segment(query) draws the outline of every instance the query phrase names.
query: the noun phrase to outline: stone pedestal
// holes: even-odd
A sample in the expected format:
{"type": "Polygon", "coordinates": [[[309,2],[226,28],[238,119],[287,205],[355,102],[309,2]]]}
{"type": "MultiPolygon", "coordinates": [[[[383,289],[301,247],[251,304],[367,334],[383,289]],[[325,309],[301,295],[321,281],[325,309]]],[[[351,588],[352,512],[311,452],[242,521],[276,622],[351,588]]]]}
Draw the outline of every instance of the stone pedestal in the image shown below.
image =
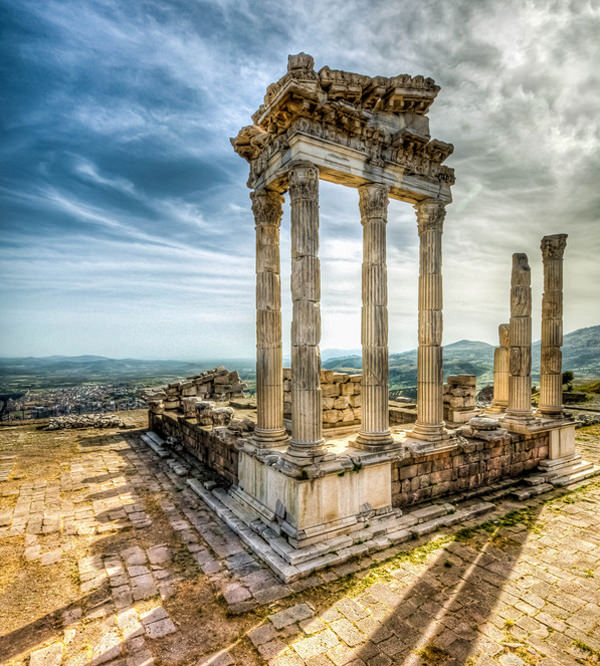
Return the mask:
{"type": "Polygon", "coordinates": [[[499,324],[499,345],[494,352],[494,390],[492,403],[487,412],[492,413],[500,413],[505,411],[508,407],[509,387],[510,365],[510,324],[499,324]]]}
{"type": "Polygon", "coordinates": [[[305,474],[306,478],[293,474],[278,465],[267,465],[255,456],[241,451],[239,461],[239,484],[232,492],[237,499],[247,504],[264,522],[284,535],[294,548],[304,548],[352,531],[352,527],[360,523],[362,513],[373,512],[384,515],[392,511],[391,476],[391,460],[366,458],[360,463],[360,451],[354,450],[355,467],[350,460],[337,459],[328,464],[320,464],[317,475],[305,474]]]}
{"type": "Polygon", "coordinates": [[[510,430],[512,424],[519,426],[525,425],[533,420],[531,403],[531,275],[527,255],[523,253],[514,253],[513,258],[511,284],[510,354],[509,402],[503,424],[510,430]]]}
{"type": "Polygon", "coordinates": [[[362,387],[362,424],[356,443],[367,448],[389,445],[393,442],[389,427],[389,412],[388,408],[389,396],[387,280],[386,253],[386,232],[388,197],[387,187],[382,185],[370,184],[359,187],[361,219],[363,230],[362,301],[361,337],[362,345],[363,372],[362,387]]]}
{"type": "Polygon", "coordinates": [[[441,271],[442,255],[442,234],[445,211],[444,204],[438,200],[426,199],[416,205],[419,237],[420,242],[418,307],[419,313],[417,384],[417,420],[411,437],[431,442],[447,438],[443,418],[443,400],[442,393],[443,379],[442,356],[442,275],[441,271]]]}
{"type": "Polygon", "coordinates": [[[287,435],[283,422],[282,349],[281,334],[281,307],[279,233],[283,198],[278,192],[262,189],[251,194],[256,234],[256,327],[257,349],[256,377],[257,385],[257,423],[254,436],[261,447],[276,446],[287,440],[287,435]]]}
{"type": "Polygon", "coordinates": [[[563,279],[563,257],[567,238],[567,234],[558,234],[543,237],[541,245],[544,269],[544,291],[542,305],[541,361],[540,370],[540,389],[539,412],[543,417],[552,418],[559,418],[562,414],[562,354],[561,350],[563,333],[562,328],[563,295],[562,291],[563,279]]]}
{"type": "Polygon", "coordinates": [[[318,186],[319,170],[309,162],[300,162],[292,165],[289,175],[289,190],[291,205],[291,240],[292,262],[291,288],[293,304],[292,327],[292,433],[288,454],[299,464],[310,464],[324,454],[325,450],[322,434],[322,410],[320,377],[321,367],[319,346],[321,331],[320,298],[320,265],[318,256],[319,240],[318,186]]]}

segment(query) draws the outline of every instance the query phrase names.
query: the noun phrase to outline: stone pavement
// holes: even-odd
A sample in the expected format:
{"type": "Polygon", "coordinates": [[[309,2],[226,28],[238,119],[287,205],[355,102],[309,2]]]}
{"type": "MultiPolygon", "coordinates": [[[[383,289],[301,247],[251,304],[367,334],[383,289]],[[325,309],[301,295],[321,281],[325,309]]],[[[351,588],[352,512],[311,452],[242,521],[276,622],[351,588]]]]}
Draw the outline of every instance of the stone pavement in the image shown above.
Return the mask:
{"type": "MultiPolygon", "coordinates": [[[[435,664],[594,664],[600,660],[600,532],[597,515],[600,504],[600,483],[596,480],[523,503],[504,500],[484,524],[443,532],[336,568],[291,585],[282,585],[204,505],[177,473],[141,441],[139,431],[87,431],[75,433],[39,433],[25,429],[0,430],[0,458],[10,462],[9,476],[0,486],[0,663],[38,666],[200,664],[336,665],[435,664]]],[[[600,460],[600,427],[579,431],[579,445],[593,462],[600,460]]],[[[203,481],[211,475],[187,469],[203,481]]]]}

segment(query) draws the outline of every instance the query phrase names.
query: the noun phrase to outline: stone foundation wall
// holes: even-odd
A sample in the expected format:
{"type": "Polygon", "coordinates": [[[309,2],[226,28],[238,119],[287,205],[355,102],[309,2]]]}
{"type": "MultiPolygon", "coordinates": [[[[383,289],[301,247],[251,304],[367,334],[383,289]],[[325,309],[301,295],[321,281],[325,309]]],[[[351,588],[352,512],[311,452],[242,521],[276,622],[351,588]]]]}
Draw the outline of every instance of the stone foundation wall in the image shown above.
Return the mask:
{"type": "Polygon", "coordinates": [[[200,426],[179,415],[149,413],[150,428],[165,440],[169,437],[173,437],[201,462],[219,474],[231,484],[236,484],[238,479],[238,451],[231,438],[221,438],[217,436],[218,430],[200,426]]]}
{"type": "MultiPolygon", "coordinates": [[[[362,376],[358,374],[352,374],[340,373],[329,370],[321,370],[321,380],[323,423],[323,428],[357,425],[361,423],[361,388],[362,376]]],[[[284,417],[291,419],[292,407],[291,376],[291,368],[283,368],[284,417]]]]}
{"type": "Polygon", "coordinates": [[[525,435],[508,435],[491,441],[472,439],[464,440],[465,444],[454,449],[415,456],[396,462],[392,468],[392,491],[393,505],[399,507],[408,506],[482,487],[504,478],[514,478],[534,469],[540,461],[548,457],[548,432],[525,435]]]}

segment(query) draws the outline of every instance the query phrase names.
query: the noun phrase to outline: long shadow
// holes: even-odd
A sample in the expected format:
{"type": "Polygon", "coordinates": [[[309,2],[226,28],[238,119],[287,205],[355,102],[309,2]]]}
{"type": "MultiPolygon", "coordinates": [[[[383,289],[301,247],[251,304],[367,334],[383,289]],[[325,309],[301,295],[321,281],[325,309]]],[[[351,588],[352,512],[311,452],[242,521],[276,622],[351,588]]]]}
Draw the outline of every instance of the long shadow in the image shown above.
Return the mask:
{"type": "MultiPolygon", "coordinates": [[[[0,664],[20,654],[29,652],[56,635],[60,629],[66,629],[71,623],[64,623],[63,613],[81,608],[84,614],[102,604],[109,594],[110,588],[106,581],[100,587],[80,596],[76,599],[65,604],[8,633],[0,635],[0,664]]],[[[133,525],[94,541],[89,547],[88,555],[108,556],[131,544],[133,525]]],[[[91,446],[88,440],[94,440],[93,446],[100,447],[114,443],[114,438],[130,435],[136,431],[129,429],[122,431],[107,431],[105,435],[94,435],[78,441],[79,446],[91,446]]],[[[88,500],[108,498],[121,492],[132,491],[132,486],[125,487],[89,494],[88,500]]],[[[102,483],[114,478],[114,474],[103,474],[86,478],[78,485],[102,483]]],[[[134,448],[123,449],[123,453],[118,448],[113,451],[121,456],[126,465],[122,471],[123,475],[132,472],[124,453],[130,453],[134,448]]],[[[106,524],[110,510],[94,516],[99,525],[106,524]]],[[[74,616],[72,623],[78,622],[79,618],[74,616]]]]}
{"type": "MultiPolygon", "coordinates": [[[[396,593],[394,583],[372,585],[366,592],[391,609],[378,630],[380,636],[387,636],[377,646],[397,664],[402,664],[415,650],[425,658],[435,656],[440,664],[464,665],[475,650],[477,642],[486,636],[477,630],[489,619],[510,576],[521,554],[526,538],[516,541],[508,537],[508,531],[500,526],[492,533],[477,529],[466,538],[453,541],[444,547],[434,563],[407,589],[396,593]]],[[[539,504],[530,508],[527,521],[530,526],[534,524],[543,506],[539,504]]],[[[373,655],[369,648],[362,648],[355,656],[367,662],[373,655]]],[[[403,574],[408,572],[408,568],[401,565],[392,575],[401,583],[403,574]]],[[[531,528],[523,525],[522,532],[526,534],[531,528]]]]}

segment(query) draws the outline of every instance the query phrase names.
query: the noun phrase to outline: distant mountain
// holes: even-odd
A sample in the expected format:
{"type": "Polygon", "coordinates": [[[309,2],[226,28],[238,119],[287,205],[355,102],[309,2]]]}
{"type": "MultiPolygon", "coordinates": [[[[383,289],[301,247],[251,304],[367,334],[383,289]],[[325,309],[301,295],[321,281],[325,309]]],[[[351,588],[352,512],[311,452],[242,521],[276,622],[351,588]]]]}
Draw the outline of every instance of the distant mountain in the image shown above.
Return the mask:
{"type": "MultiPolygon", "coordinates": [[[[219,365],[238,370],[244,379],[253,385],[255,373],[255,359],[225,358],[193,362],[168,360],[113,359],[97,355],[84,355],[75,357],[61,356],[10,358],[0,358],[0,392],[10,392],[22,389],[68,386],[84,383],[109,383],[132,382],[161,383],[192,375],[219,365]]],[[[479,341],[461,340],[444,347],[444,376],[459,374],[475,374],[481,386],[493,381],[493,346],[479,341]]],[[[600,377],[600,325],[574,331],[564,336],[563,355],[563,368],[574,372],[575,380],[600,377]]],[[[417,350],[390,354],[390,384],[392,388],[416,387],[417,350]]],[[[330,349],[323,352],[323,368],[354,373],[361,371],[362,359],[359,350],[340,350],[330,349]],[[329,357],[336,352],[341,352],[338,357],[329,357]]],[[[539,382],[540,341],[533,344],[532,374],[534,383],[539,382]]]]}
{"type": "Polygon", "coordinates": [[[225,359],[193,362],[187,361],[124,359],[114,359],[93,355],[84,355],[72,357],[62,356],[11,358],[0,358],[0,391],[11,391],[21,387],[25,389],[69,386],[85,383],[136,383],[140,382],[161,383],[196,374],[219,365],[238,369],[244,378],[252,379],[255,372],[255,359],[225,359]]]}
{"type": "MultiPolygon", "coordinates": [[[[581,378],[595,378],[600,377],[600,325],[582,328],[565,335],[563,341],[563,369],[573,371],[577,380],[581,378]]],[[[540,342],[534,342],[533,354],[534,358],[533,366],[535,371],[539,373],[539,352],[540,342]]]]}
{"type": "MultiPolygon", "coordinates": [[[[444,363],[444,376],[462,374],[476,374],[480,386],[493,382],[493,361],[494,347],[486,342],[461,340],[444,347],[443,353],[444,363]]],[[[595,378],[600,376],[600,325],[577,330],[564,336],[563,355],[563,369],[574,371],[576,379],[595,378]]],[[[416,386],[417,350],[408,351],[390,355],[390,385],[392,389],[416,386]]],[[[324,368],[337,370],[341,372],[359,372],[362,367],[362,359],[360,353],[329,359],[322,364],[324,368]]],[[[533,343],[532,375],[534,383],[539,381],[540,341],[533,343]]]]}

